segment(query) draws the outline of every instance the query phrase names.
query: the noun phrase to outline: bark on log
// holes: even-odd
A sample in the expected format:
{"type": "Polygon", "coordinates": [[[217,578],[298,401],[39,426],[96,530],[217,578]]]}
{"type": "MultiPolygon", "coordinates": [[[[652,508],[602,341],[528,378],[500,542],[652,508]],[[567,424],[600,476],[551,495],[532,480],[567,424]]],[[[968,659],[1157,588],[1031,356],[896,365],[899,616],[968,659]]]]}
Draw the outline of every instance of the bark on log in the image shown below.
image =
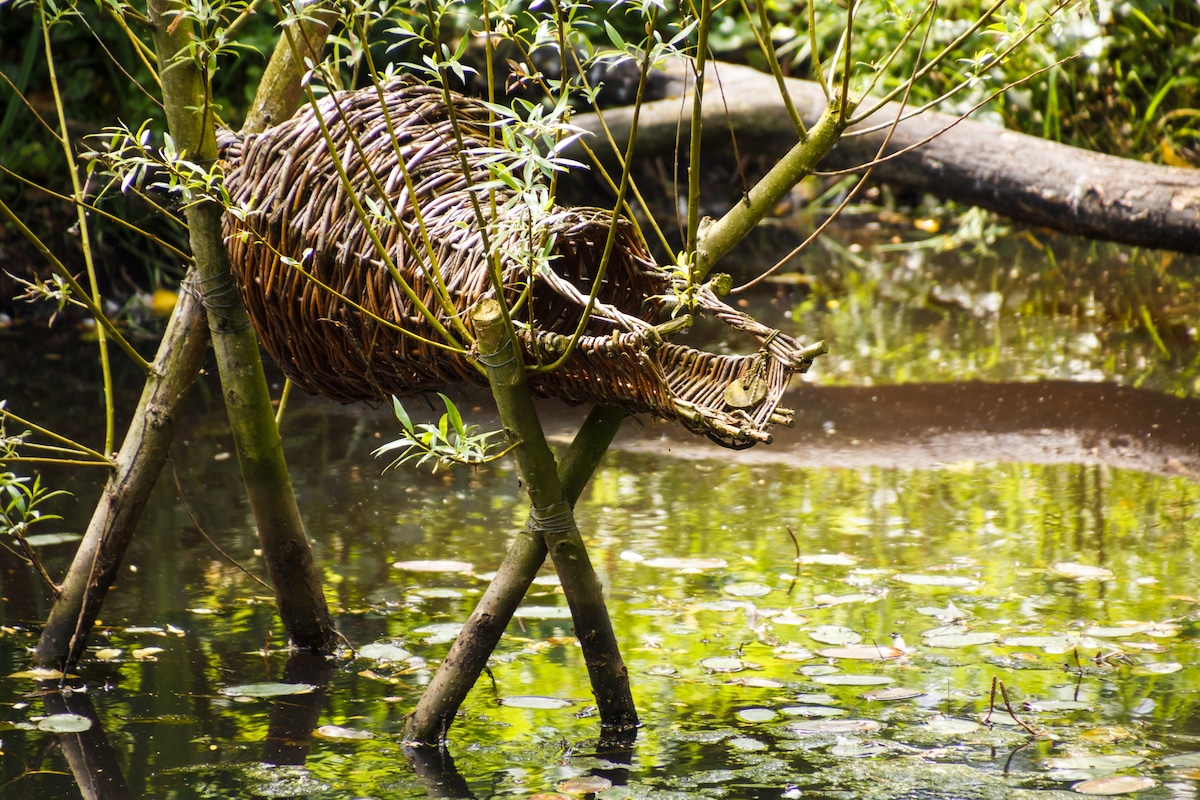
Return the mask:
{"type": "MultiPolygon", "coordinates": [[[[872,177],[998,212],[1016,220],[1090,238],[1194,254],[1200,253],[1200,170],[1162,166],[1091,152],[951,115],[927,112],[900,122],[884,154],[896,153],[933,137],[931,141],[877,166],[872,177]]],[[[745,66],[719,62],[707,82],[702,119],[705,144],[728,142],[730,125],[736,130],[741,152],[786,149],[797,139],[772,77],[745,66]]],[[[680,104],[679,96],[687,92],[684,74],[674,67],[658,82],[666,98],[645,105],[640,113],[637,155],[675,154],[678,140],[686,146],[690,104],[680,104]]],[[[820,166],[825,170],[857,168],[874,159],[887,131],[846,136],[820,166]]],[[[788,92],[807,126],[815,123],[826,102],[816,83],[787,78],[788,92]]],[[[603,113],[616,142],[625,142],[633,108],[617,108],[603,113]]],[[[577,116],[572,122],[597,135],[588,140],[598,153],[611,155],[595,113],[577,116]]],[[[891,104],[852,131],[892,122],[897,113],[897,104],[891,104]]],[[[583,151],[578,147],[567,154],[579,158],[583,151]]]]}

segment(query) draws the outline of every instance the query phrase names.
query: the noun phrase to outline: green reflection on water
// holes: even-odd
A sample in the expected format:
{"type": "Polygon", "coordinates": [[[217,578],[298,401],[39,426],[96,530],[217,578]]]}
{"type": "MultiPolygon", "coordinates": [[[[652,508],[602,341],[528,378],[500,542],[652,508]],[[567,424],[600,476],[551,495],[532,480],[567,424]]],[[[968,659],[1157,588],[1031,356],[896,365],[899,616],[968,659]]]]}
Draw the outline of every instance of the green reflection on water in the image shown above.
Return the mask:
{"type": "MultiPolygon", "coordinates": [[[[1049,797],[1083,778],[1050,773],[1044,757],[1132,753],[1147,759],[1127,772],[1174,784],[1180,796],[1197,794],[1196,778],[1155,759],[1200,743],[1195,614],[1200,485],[1187,480],[1090,464],[986,463],[927,464],[923,469],[810,467],[742,462],[719,450],[675,459],[650,426],[639,434],[653,452],[610,452],[576,512],[604,582],[645,725],[632,752],[596,752],[590,688],[568,620],[536,618],[515,621],[452,731],[451,753],[475,796],[528,796],[579,775],[602,774],[618,783],[602,797],[850,797],[1049,797]],[[819,625],[841,625],[880,647],[904,646],[903,656],[885,661],[829,660],[809,633],[819,625]],[[988,711],[993,677],[1003,682],[1022,721],[1050,735],[1034,741],[1001,709],[992,727],[954,728],[988,711]],[[872,687],[828,683],[825,671],[881,679],[918,695],[893,702],[862,698],[872,687]],[[999,639],[958,649],[928,645],[921,633],[949,623],[999,639]],[[834,712],[828,719],[877,722],[879,731],[796,732],[834,712]],[[501,697],[543,695],[572,701],[565,709],[539,710],[501,705],[501,697]],[[1083,581],[1063,574],[1064,563],[1107,568],[1108,579],[1083,581]],[[1129,636],[1089,638],[1087,629],[1148,623],[1129,636]],[[652,566],[659,558],[707,559],[697,571],[652,566]],[[1011,642],[1029,636],[1055,637],[1049,648],[1011,642]]],[[[124,650],[114,661],[89,661],[80,671],[129,788],[147,797],[425,797],[427,788],[408,765],[396,737],[447,644],[418,629],[463,621],[526,515],[523,493],[508,466],[427,474],[402,469],[384,476],[369,452],[395,433],[386,414],[312,403],[296,405],[284,428],[297,490],[340,628],[355,645],[391,642],[412,655],[394,663],[346,658],[334,664],[327,693],[316,697],[316,723],[372,732],[370,740],[315,739],[294,749],[307,752],[305,769],[260,766],[275,714],[300,698],[245,703],[218,694],[222,687],[284,678],[283,638],[268,592],[218,556],[196,532],[169,479],[161,482],[103,618],[110,632],[92,644],[124,650]],[[393,561],[450,558],[472,563],[475,574],[400,572],[393,561]]],[[[812,263],[814,293],[779,283],[750,309],[759,317],[830,339],[835,351],[814,370],[813,381],[856,385],[963,379],[1103,378],[1194,397],[1196,338],[1152,289],[1137,284],[1149,254],[1084,253],[1077,259],[1097,276],[1064,310],[1047,307],[1068,279],[1046,263],[1043,247],[1017,240],[977,257],[903,253],[872,260],[847,251],[812,263]],[[1166,357],[1138,321],[1138,302],[1150,308],[1171,353],[1166,357]]],[[[199,403],[172,455],[193,512],[210,536],[239,561],[260,572],[251,516],[242,494],[221,413],[199,403]]],[[[75,797],[80,793],[48,734],[23,728],[45,711],[27,681],[0,680],[4,797],[75,797]]],[[[5,564],[0,665],[7,674],[22,669],[46,603],[26,573],[5,564]]],[[[527,605],[564,605],[551,580],[533,586],[527,605]]],[[[1178,262],[1157,271],[1169,295],[1188,288],[1178,262]]],[[[95,487],[80,486],[74,512],[84,515],[95,487]]],[[[60,567],[69,553],[57,547],[50,557],[60,567]]]]}

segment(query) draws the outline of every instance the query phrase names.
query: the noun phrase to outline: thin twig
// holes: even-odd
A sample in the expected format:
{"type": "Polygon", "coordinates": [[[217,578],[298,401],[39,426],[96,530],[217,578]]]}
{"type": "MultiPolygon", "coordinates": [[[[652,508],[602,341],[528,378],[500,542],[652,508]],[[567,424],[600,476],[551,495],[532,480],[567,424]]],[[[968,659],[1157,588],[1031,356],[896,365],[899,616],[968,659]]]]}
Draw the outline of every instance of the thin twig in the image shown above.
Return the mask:
{"type": "Polygon", "coordinates": [[[795,556],[794,565],[795,563],[794,575],[786,595],[790,596],[798,580],[800,572],[800,547],[796,536],[791,526],[789,525],[785,528],[793,543],[795,550],[795,556]]]}

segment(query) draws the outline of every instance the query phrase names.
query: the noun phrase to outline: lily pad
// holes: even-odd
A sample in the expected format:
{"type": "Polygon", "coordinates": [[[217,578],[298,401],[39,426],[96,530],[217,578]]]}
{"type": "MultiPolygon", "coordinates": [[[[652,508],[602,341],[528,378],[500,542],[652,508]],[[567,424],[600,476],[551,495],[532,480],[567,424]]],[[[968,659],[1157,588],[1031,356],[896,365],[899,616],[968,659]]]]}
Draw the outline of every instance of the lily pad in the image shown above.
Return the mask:
{"type": "Polygon", "coordinates": [[[870,690],[861,694],[860,697],[865,700],[872,701],[883,702],[904,700],[922,696],[926,693],[922,691],[906,687],[890,687],[882,689],[870,690]]]}
{"type": "Polygon", "coordinates": [[[1158,784],[1152,779],[1146,777],[1123,775],[1117,775],[1082,782],[1073,786],[1073,791],[1082,794],[1104,796],[1116,795],[1133,793],[1154,787],[1158,784]]]}
{"type": "Polygon", "coordinates": [[[366,740],[374,738],[374,734],[369,731],[344,727],[336,725],[324,725],[319,727],[314,731],[314,735],[321,738],[336,740],[366,740]]]}
{"type": "Polygon", "coordinates": [[[979,730],[982,726],[973,720],[937,715],[927,720],[923,727],[927,730],[940,734],[949,735],[961,735],[979,730]]]}
{"type": "Polygon", "coordinates": [[[970,618],[970,614],[956,606],[952,601],[948,601],[947,605],[941,608],[929,606],[917,607],[916,611],[921,614],[934,617],[944,622],[949,623],[970,618]]]}
{"type": "Polygon", "coordinates": [[[992,643],[1000,639],[998,634],[983,632],[972,632],[959,634],[949,634],[926,637],[922,640],[926,646],[944,648],[959,648],[992,643]]]}
{"type": "Polygon", "coordinates": [[[820,554],[812,554],[802,555],[796,559],[797,563],[804,565],[854,566],[858,563],[857,559],[844,553],[833,554],[824,553],[820,554]]]}
{"type": "Polygon", "coordinates": [[[775,719],[777,715],[772,709],[755,707],[742,709],[737,712],[735,716],[741,721],[749,723],[762,723],[771,721],[775,719]]]}
{"type": "Polygon", "coordinates": [[[397,561],[392,564],[392,568],[403,571],[427,573],[454,573],[473,572],[473,565],[468,562],[453,560],[438,560],[423,560],[397,561]]]}
{"type": "Polygon", "coordinates": [[[852,629],[836,625],[819,625],[809,633],[810,638],[820,643],[834,645],[855,645],[862,642],[863,637],[852,629]]]}
{"type": "Polygon", "coordinates": [[[723,592],[732,596],[739,597],[761,597],[767,595],[772,591],[771,587],[764,584],[751,582],[738,582],[727,584],[721,588],[723,592]]]}
{"type": "Polygon", "coordinates": [[[376,642],[365,645],[358,650],[358,654],[363,657],[379,661],[402,661],[411,657],[411,653],[398,645],[385,642],[376,642]]]}
{"type": "Polygon", "coordinates": [[[844,716],[848,711],[837,707],[821,705],[803,705],[801,706],[791,706],[781,709],[782,713],[788,716],[807,718],[828,718],[844,716]]]}
{"type": "Polygon", "coordinates": [[[1170,674],[1181,671],[1184,667],[1176,662],[1154,662],[1146,664],[1142,664],[1133,668],[1132,673],[1136,675],[1161,675],[1170,674]]]}
{"type": "Polygon", "coordinates": [[[453,641],[463,629],[463,623],[436,623],[415,628],[413,632],[424,636],[424,641],[429,644],[440,644],[453,641]]]}
{"type": "Polygon", "coordinates": [[[49,715],[38,721],[37,726],[38,730],[54,733],[77,733],[89,730],[93,724],[93,720],[85,716],[69,713],[49,715]]]}
{"type": "Polygon", "coordinates": [[[221,694],[230,697],[266,698],[311,693],[320,687],[306,683],[296,683],[262,682],[263,683],[248,684],[223,687],[217,691],[221,694]]]}
{"type": "Polygon", "coordinates": [[[833,606],[860,602],[867,603],[873,603],[877,602],[882,598],[878,595],[861,593],[843,595],[819,594],[813,597],[813,603],[819,606],[833,606]]]}
{"type": "Polygon", "coordinates": [[[794,732],[802,734],[810,734],[823,733],[841,735],[879,731],[884,726],[879,721],[863,719],[818,719],[791,723],[786,728],[794,732]]]}
{"type": "Polygon", "coordinates": [[[515,695],[499,699],[500,705],[508,707],[543,710],[550,710],[566,708],[575,705],[573,701],[557,697],[533,695],[515,695]]]}
{"type": "Polygon", "coordinates": [[[1083,581],[1090,580],[1106,580],[1113,577],[1112,571],[1101,567],[1069,562],[1060,562],[1053,565],[1052,569],[1057,575],[1083,581]]]}
{"type": "Polygon", "coordinates": [[[1084,630],[1084,635],[1097,638],[1117,638],[1144,633],[1150,630],[1152,626],[1145,624],[1137,624],[1139,625],[1121,626],[1091,626],[1084,630]]]}
{"type": "Polygon", "coordinates": [[[740,671],[746,668],[746,664],[742,659],[734,657],[716,656],[702,659],[700,665],[711,672],[718,673],[731,673],[740,671]]]}
{"type": "Polygon", "coordinates": [[[898,574],[893,576],[893,580],[910,585],[917,586],[940,587],[967,589],[973,589],[982,586],[982,582],[961,576],[942,574],[898,574]]]}
{"type": "Polygon", "coordinates": [[[1048,758],[1043,762],[1048,769],[1073,770],[1077,769],[1086,770],[1100,770],[1113,771],[1132,768],[1143,763],[1144,759],[1138,756],[1114,754],[1116,755],[1100,755],[1048,758]]]}
{"type": "Polygon", "coordinates": [[[832,674],[813,677],[813,681],[817,684],[843,686],[874,686],[890,684],[895,680],[887,676],[871,675],[832,674]]]}
{"type": "Polygon", "coordinates": [[[813,653],[809,650],[799,645],[793,645],[789,644],[776,647],[773,652],[774,657],[781,660],[794,662],[803,661],[813,658],[813,653]]]}
{"type": "Polygon", "coordinates": [[[562,781],[556,787],[559,791],[571,794],[592,794],[604,791],[612,787],[612,781],[602,776],[581,776],[562,781]]]}
{"type": "Polygon", "coordinates": [[[701,571],[722,569],[728,566],[727,562],[723,559],[717,558],[682,558],[660,557],[643,560],[642,565],[653,568],[689,571],[701,571]]]}
{"type": "Polygon", "coordinates": [[[517,618],[532,619],[541,619],[545,620],[558,619],[562,620],[571,619],[571,612],[569,606],[536,606],[535,605],[518,607],[513,616],[517,618]]]}
{"type": "Polygon", "coordinates": [[[737,678],[729,680],[729,685],[743,686],[753,688],[780,689],[785,685],[780,681],[768,678],[749,677],[737,678]]]}
{"type": "Polygon", "coordinates": [[[848,660],[863,660],[870,661],[895,659],[904,655],[903,651],[891,646],[875,645],[860,645],[856,646],[826,648],[816,651],[819,657],[848,660]]]}

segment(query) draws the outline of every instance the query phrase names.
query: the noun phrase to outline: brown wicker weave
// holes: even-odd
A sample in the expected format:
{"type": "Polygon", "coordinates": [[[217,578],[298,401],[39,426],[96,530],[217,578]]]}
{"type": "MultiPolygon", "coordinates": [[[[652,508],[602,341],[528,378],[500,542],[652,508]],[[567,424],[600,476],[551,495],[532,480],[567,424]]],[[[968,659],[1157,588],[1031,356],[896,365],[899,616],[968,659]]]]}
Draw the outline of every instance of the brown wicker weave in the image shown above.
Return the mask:
{"type": "MultiPolygon", "coordinates": [[[[227,133],[220,138],[231,197],[253,209],[245,215],[226,214],[227,243],[241,291],[260,339],[291,380],[309,391],[346,402],[420,393],[462,382],[487,385],[471,359],[430,343],[445,341],[404,293],[379,256],[348,197],[314,112],[308,109],[269,131],[242,139],[227,133]],[[414,338],[374,318],[372,314],[422,338],[414,338]]],[[[766,327],[724,304],[707,288],[698,293],[698,307],[761,341],[759,353],[746,356],[716,355],[664,341],[656,331],[673,277],[654,263],[633,228],[622,219],[592,317],[575,352],[559,369],[529,376],[534,391],[572,403],[600,403],[675,420],[726,445],[741,446],[769,440],[768,427],[791,421],[792,412],[777,406],[791,376],[806,370],[819,350],[766,327]]],[[[455,112],[472,172],[470,187],[462,172],[457,145],[441,90],[408,79],[390,84],[384,95],[396,142],[390,137],[379,94],[374,88],[326,97],[318,106],[356,195],[385,206],[365,163],[370,166],[410,234],[407,243],[396,225],[376,225],[386,250],[401,276],[446,329],[453,330],[452,315],[438,308],[436,288],[397,154],[406,164],[448,296],[462,323],[469,327],[468,311],[477,300],[493,293],[481,227],[470,197],[473,191],[495,247],[512,247],[521,225],[496,232],[486,191],[475,188],[490,178],[479,157],[487,139],[487,111],[479,102],[455,95],[455,112]]],[[[502,258],[504,287],[511,306],[528,287],[530,296],[514,312],[526,364],[548,363],[558,357],[576,327],[598,266],[612,216],[607,210],[557,207],[539,229],[553,234],[554,274],[539,274],[529,286],[528,270],[507,255],[502,258]]],[[[497,191],[499,205],[511,194],[497,191]]]]}

